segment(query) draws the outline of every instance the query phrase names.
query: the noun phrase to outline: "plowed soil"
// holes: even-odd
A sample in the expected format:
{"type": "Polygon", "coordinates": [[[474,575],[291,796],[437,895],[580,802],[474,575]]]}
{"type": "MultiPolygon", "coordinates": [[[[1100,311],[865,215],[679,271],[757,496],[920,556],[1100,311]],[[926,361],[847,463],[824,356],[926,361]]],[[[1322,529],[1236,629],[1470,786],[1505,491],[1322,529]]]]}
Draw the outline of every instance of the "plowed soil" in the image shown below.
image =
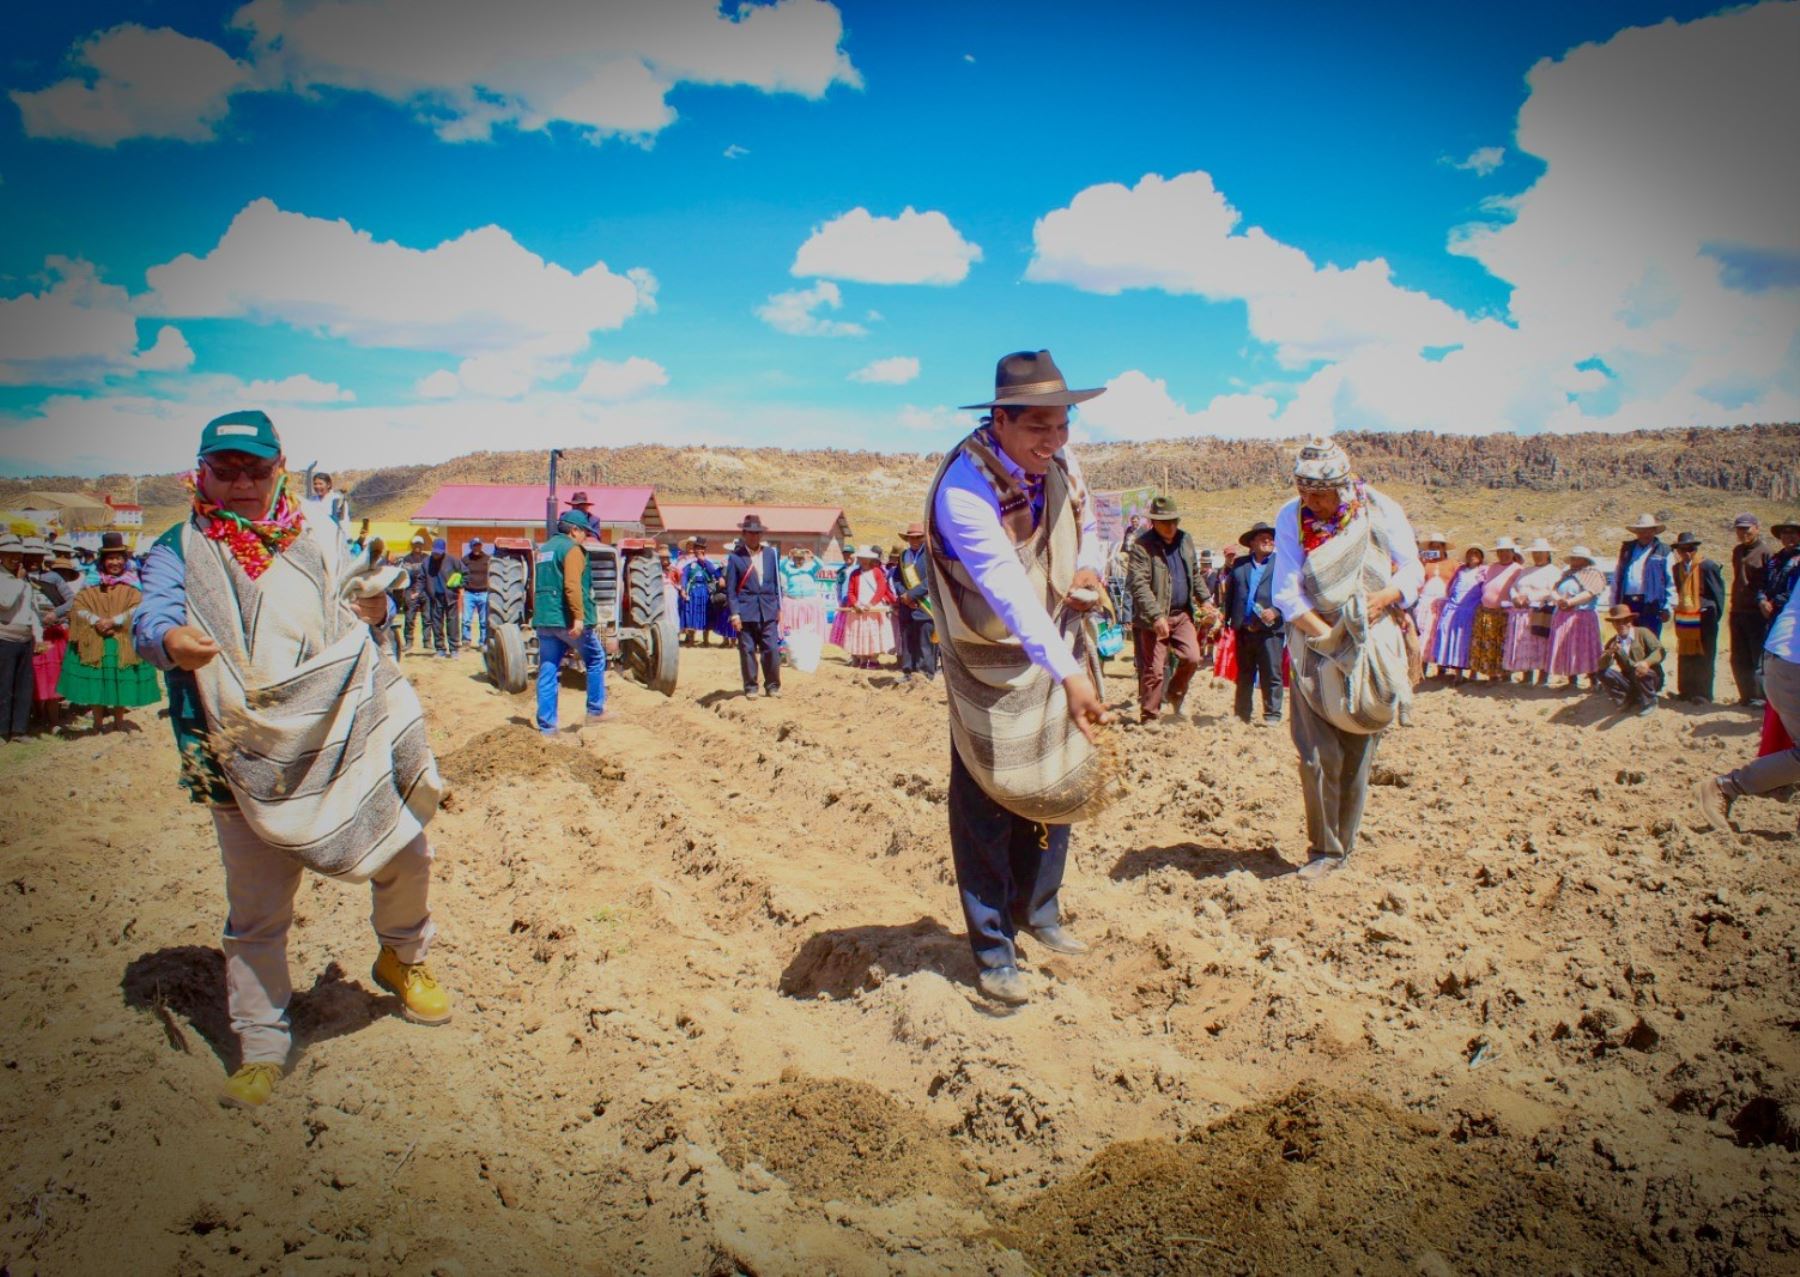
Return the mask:
{"type": "MultiPolygon", "coordinates": [[[[457,997],[455,1020],[438,1030],[409,1025],[371,980],[367,890],[312,878],[301,886],[290,947],[299,1051],[273,1102],[252,1114],[219,1108],[216,1090],[236,1058],[223,1001],[221,874],[208,816],[181,796],[167,724],[141,709],[132,733],[10,747],[0,763],[0,1272],[390,1273],[1793,1272],[1800,1262],[1800,874],[1792,806],[1743,802],[1736,837],[1695,831],[1688,787],[1754,752],[1757,722],[1739,708],[1675,708],[1620,721],[1583,693],[1521,688],[1424,689],[1415,725],[1385,740],[1361,852],[1343,872],[1312,886],[1292,876],[1305,848],[1288,733],[1237,723],[1225,687],[1196,686],[1185,720],[1113,729],[1132,793],[1074,838],[1064,911],[1094,952],[1075,960],[1023,943],[1035,1000],[1011,1012],[978,998],[949,866],[944,802],[948,744],[941,690],[849,669],[837,653],[775,700],[739,698],[736,653],[684,650],[681,689],[669,700],[615,678],[609,722],[542,741],[527,698],[497,694],[474,662],[409,659],[455,799],[434,824],[435,969],[457,997]]],[[[1111,700],[1129,709],[1130,665],[1115,662],[1111,700]]]]}

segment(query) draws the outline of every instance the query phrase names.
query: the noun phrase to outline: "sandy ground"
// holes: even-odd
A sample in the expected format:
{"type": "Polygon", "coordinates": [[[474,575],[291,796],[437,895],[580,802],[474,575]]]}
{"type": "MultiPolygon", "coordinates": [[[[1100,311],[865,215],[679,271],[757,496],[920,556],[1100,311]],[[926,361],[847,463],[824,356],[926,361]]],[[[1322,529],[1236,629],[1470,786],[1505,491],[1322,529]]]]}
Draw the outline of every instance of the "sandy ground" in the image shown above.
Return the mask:
{"type": "MultiPolygon", "coordinates": [[[[1120,729],[1134,788],[1125,804],[1076,834],[1064,907],[1095,952],[1075,961],[1024,944],[1038,999],[1010,1014],[974,997],[945,834],[946,724],[940,691],[828,664],[775,701],[738,698],[734,655],[686,651],[681,690],[669,701],[616,679],[613,722],[544,742],[528,730],[528,701],[496,694],[474,661],[409,660],[455,800],[434,825],[438,971],[460,999],[452,1025],[419,1029],[373,989],[366,890],[314,879],[302,886],[291,950],[302,1051],[273,1103],[255,1114],[222,1110],[214,1096],[234,1053],[222,1010],[222,884],[208,818],[178,793],[167,725],[146,709],[137,732],[16,748],[1,758],[0,950],[0,1272],[363,1273],[616,1272],[1793,1272],[1800,1269],[1800,942],[1794,808],[1765,800],[1741,804],[1737,838],[1694,831],[1686,787],[1754,752],[1756,722],[1726,707],[1617,721],[1583,693],[1425,689],[1416,724],[1385,741],[1361,853],[1344,872],[1310,888],[1291,876],[1305,849],[1287,732],[1237,724],[1224,686],[1197,686],[1187,720],[1120,729]]],[[[1116,662],[1111,699],[1127,704],[1130,666],[1116,662]]]]}

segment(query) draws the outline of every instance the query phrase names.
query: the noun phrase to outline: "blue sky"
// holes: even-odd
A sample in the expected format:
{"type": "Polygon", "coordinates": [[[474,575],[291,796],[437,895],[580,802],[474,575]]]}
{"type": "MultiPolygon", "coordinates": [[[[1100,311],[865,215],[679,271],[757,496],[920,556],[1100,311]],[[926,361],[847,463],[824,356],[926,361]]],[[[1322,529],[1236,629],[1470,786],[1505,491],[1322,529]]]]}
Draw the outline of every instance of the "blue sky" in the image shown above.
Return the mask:
{"type": "Polygon", "coordinates": [[[1791,143],[1800,6],[1325,6],[885,5],[792,0],[723,15],[710,5],[257,0],[246,7],[124,2],[7,15],[0,115],[0,473],[175,469],[211,413],[255,403],[277,417],[295,459],[349,465],[437,460],[476,448],[674,442],[935,449],[955,441],[1002,352],[1048,346],[1074,382],[1110,387],[1080,413],[1086,439],[1291,435],[1342,429],[1607,430],[1800,418],[1800,162],[1791,143]]]}

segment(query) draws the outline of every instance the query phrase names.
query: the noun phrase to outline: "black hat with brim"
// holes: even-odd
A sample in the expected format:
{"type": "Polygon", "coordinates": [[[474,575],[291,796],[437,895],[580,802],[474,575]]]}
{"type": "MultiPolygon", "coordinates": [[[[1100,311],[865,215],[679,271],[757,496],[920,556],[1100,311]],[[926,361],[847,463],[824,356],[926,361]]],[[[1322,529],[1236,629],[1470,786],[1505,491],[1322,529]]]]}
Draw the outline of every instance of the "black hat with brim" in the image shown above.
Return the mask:
{"type": "Polygon", "coordinates": [[[1104,393],[1105,388],[1071,390],[1047,349],[1034,352],[1016,352],[999,359],[996,369],[994,398],[987,402],[960,406],[959,410],[984,410],[999,407],[1028,407],[1069,406],[1090,400],[1104,393]]]}
{"type": "Polygon", "coordinates": [[[1703,543],[1692,531],[1685,531],[1673,543],[1675,548],[1697,548],[1703,543]]]}
{"type": "Polygon", "coordinates": [[[1239,544],[1247,548],[1258,535],[1265,533],[1273,535],[1276,529],[1268,523],[1259,521],[1238,538],[1239,544]]]}

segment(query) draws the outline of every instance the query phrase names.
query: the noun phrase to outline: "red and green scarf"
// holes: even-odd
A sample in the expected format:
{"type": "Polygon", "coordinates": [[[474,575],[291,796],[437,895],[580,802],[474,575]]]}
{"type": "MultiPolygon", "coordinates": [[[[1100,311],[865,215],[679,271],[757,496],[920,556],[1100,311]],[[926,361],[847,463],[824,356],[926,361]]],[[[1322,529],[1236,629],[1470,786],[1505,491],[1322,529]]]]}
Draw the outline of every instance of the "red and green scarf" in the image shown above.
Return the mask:
{"type": "Polygon", "coordinates": [[[198,468],[184,480],[192,496],[193,516],[203,535],[210,540],[222,543],[234,559],[251,579],[256,579],[300,536],[303,528],[301,509],[289,492],[285,474],[279,482],[272,510],[267,517],[257,520],[246,519],[205,498],[200,490],[200,473],[198,468]]]}
{"type": "Polygon", "coordinates": [[[1347,527],[1367,505],[1366,486],[1359,480],[1353,480],[1348,488],[1349,499],[1341,502],[1333,514],[1322,518],[1316,515],[1302,503],[1299,510],[1302,545],[1305,552],[1311,552],[1347,527]]]}

